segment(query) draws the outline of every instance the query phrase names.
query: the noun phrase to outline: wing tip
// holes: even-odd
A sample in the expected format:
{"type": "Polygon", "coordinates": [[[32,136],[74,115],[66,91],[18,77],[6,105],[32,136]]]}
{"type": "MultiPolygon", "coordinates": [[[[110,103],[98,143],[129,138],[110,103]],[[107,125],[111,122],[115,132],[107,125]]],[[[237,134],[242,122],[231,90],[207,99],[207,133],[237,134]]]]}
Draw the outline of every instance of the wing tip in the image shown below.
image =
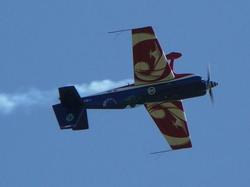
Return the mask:
{"type": "Polygon", "coordinates": [[[173,150],[184,149],[188,148],[192,148],[192,144],[190,140],[188,142],[184,144],[174,145],[170,145],[173,150]]]}
{"type": "Polygon", "coordinates": [[[147,27],[136,28],[132,29],[132,32],[133,34],[138,33],[145,33],[154,34],[154,32],[152,26],[145,26],[147,27]]]}

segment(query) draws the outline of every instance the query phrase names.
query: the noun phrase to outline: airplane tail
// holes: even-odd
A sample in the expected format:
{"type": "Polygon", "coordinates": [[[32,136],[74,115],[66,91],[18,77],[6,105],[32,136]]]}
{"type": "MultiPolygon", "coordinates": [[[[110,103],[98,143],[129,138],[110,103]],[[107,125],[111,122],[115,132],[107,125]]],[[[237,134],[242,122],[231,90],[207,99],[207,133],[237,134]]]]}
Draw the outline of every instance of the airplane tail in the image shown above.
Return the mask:
{"type": "Polygon", "coordinates": [[[172,71],[175,77],[175,79],[183,77],[186,77],[191,75],[193,74],[188,73],[184,73],[178,74],[175,72],[174,67],[175,60],[181,57],[182,55],[181,53],[177,52],[172,52],[168,54],[166,54],[166,58],[170,61],[170,64],[169,64],[172,71]]]}
{"type": "Polygon", "coordinates": [[[61,103],[59,104],[53,105],[53,109],[54,111],[60,127],[62,129],[66,129],[79,130],[88,129],[88,124],[87,113],[82,100],[75,87],[73,86],[66,86],[68,87],[63,87],[59,88],[59,94],[61,103]]]}
{"type": "Polygon", "coordinates": [[[181,53],[177,52],[172,52],[168,54],[166,54],[166,57],[169,61],[170,59],[170,67],[172,70],[173,72],[174,70],[174,64],[175,60],[181,57],[183,55],[181,53]]]}

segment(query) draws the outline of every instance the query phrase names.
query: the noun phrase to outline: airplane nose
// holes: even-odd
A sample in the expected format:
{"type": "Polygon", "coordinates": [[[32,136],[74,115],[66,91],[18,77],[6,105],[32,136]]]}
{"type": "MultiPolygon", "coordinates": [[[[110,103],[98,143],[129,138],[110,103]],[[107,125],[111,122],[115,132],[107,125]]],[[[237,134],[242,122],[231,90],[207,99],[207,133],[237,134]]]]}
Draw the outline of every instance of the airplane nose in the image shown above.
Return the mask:
{"type": "Polygon", "coordinates": [[[214,87],[218,86],[218,83],[213,81],[209,81],[207,84],[207,89],[210,89],[214,87]]]}
{"type": "Polygon", "coordinates": [[[211,81],[211,87],[215,87],[219,84],[217,82],[211,81]]]}

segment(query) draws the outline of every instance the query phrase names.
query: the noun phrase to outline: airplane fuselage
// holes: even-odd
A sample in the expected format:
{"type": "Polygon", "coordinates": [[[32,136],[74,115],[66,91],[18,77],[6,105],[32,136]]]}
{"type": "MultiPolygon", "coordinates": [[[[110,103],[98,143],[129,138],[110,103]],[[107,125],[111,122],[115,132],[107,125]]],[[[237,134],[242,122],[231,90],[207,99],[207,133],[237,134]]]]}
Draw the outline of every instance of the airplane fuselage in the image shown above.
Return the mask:
{"type": "Polygon", "coordinates": [[[178,74],[174,71],[174,63],[177,58],[181,57],[181,53],[173,52],[166,54],[163,51],[151,26],[146,27],[131,29],[132,40],[133,62],[134,84],[130,84],[85,97],[80,96],[75,86],[66,86],[58,88],[60,103],[53,104],[53,109],[59,124],[60,129],[84,130],[89,128],[87,109],[119,109],[132,108],[138,105],[144,105],[149,114],[173,150],[174,149],[190,148],[192,146],[187,125],[187,121],[184,110],[182,100],[205,95],[207,91],[213,103],[213,95],[212,88],[219,84],[210,80],[210,71],[208,66],[207,76],[206,80],[196,75],[184,73],[178,74]]]}
{"type": "Polygon", "coordinates": [[[120,109],[134,107],[137,105],[154,102],[171,101],[185,99],[205,95],[207,88],[207,82],[199,76],[191,75],[186,77],[172,80],[173,81],[164,81],[152,84],[142,85],[130,85],[113,89],[102,93],[82,98],[84,104],[84,108],[91,109],[120,109]]]}

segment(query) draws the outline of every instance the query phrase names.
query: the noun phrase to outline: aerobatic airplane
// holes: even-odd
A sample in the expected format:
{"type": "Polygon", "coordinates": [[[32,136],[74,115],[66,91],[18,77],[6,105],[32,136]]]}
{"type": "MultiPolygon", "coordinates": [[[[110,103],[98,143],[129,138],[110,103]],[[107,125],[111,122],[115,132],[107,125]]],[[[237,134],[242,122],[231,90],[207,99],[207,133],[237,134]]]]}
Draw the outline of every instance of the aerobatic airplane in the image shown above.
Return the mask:
{"type": "Polygon", "coordinates": [[[81,98],[74,86],[68,86],[59,88],[60,104],[52,105],[61,129],[66,129],[79,130],[88,129],[87,109],[119,109],[132,108],[138,105],[144,105],[150,115],[173,150],[192,147],[188,129],[186,117],[181,100],[204,95],[208,92],[213,102],[212,88],[218,85],[216,82],[210,81],[210,74],[208,70],[208,79],[204,80],[199,76],[192,74],[178,74],[174,72],[174,60],[182,56],[180,53],[174,52],[165,55],[154,33],[153,29],[150,27],[131,29],[132,35],[133,60],[134,74],[134,83],[97,94],[81,98]]]}

